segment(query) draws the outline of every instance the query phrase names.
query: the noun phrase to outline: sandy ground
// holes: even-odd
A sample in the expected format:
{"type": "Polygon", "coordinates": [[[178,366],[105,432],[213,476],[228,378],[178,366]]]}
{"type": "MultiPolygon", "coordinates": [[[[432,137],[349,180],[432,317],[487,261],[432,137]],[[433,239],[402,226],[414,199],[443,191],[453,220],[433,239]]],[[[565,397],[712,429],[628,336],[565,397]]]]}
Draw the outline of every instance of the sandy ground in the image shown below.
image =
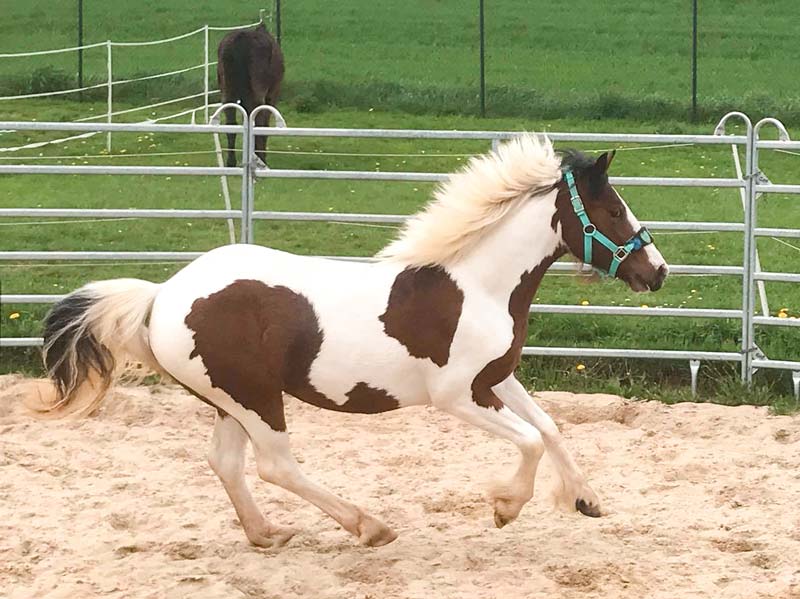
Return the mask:
{"type": "Polygon", "coordinates": [[[178,389],[166,387],[120,389],[97,417],[80,421],[36,422],[20,410],[18,376],[0,377],[0,597],[34,597],[353,598],[626,597],[800,598],[800,417],[771,417],[765,409],[686,404],[670,407],[653,402],[630,402],[611,396],[543,394],[540,401],[559,423],[569,446],[605,502],[606,517],[595,519],[554,511],[550,495],[555,475],[546,457],[540,470],[535,496],[516,522],[498,531],[483,493],[487,483],[513,470],[517,457],[515,448],[430,409],[412,409],[374,417],[327,413],[289,399],[288,414],[296,454],[312,477],[381,518],[401,534],[397,541],[380,549],[361,548],[328,517],[292,495],[258,480],[250,458],[248,479],[257,500],[271,520],[303,529],[285,548],[265,551],[249,545],[221,486],[204,461],[214,411],[178,389]]]}

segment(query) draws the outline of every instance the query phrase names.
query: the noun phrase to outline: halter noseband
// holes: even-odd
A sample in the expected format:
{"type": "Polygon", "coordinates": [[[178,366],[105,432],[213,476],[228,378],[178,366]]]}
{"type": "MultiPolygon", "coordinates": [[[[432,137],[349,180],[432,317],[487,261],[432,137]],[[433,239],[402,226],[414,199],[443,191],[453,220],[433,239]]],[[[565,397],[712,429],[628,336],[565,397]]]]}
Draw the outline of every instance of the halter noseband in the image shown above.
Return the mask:
{"type": "Polygon", "coordinates": [[[590,220],[586,213],[584,205],[577,189],[572,171],[568,169],[562,174],[569,188],[571,204],[575,213],[580,221],[583,228],[584,244],[584,263],[591,265],[592,257],[592,243],[594,239],[611,251],[612,255],[611,263],[607,275],[615,277],[620,264],[633,252],[653,243],[653,239],[647,228],[643,227],[623,245],[617,245],[601,232],[597,228],[590,220]]]}

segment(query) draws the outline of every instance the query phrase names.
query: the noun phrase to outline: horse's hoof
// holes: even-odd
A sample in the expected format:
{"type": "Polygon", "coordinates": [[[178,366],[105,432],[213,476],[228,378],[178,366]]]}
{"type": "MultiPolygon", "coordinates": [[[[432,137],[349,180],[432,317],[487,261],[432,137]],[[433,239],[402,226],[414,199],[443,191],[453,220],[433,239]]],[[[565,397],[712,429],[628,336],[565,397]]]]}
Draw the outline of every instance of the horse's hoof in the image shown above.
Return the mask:
{"type": "Polygon", "coordinates": [[[515,519],[496,511],[494,513],[494,520],[495,524],[498,529],[502,528],[509,523],[515,519]]]}
{"type": "Polygon", "coordinates": [[[364,516],[359,523],[358,528],[358,535],[359,543],[365,546],[374,547],[378,547],[389,544],[397,538],[397,534],[390,528],[378,520],[370,516],[364,516]]]}
{"type": "Polygon", "coordinates": [[[273,526],[262,532],[248,534],[248,539],[254,545],[263,548],[276,548],[284,546],[297,532],[295,528],[273,526]]]}
{"type": "Polygon", "coordinates": [[[587,516],[592,517],[598,517],[602,516],[599,505],[592,503],[588,503],[582,499],[577,499],[575,505],[576,510],[587,516]]]}

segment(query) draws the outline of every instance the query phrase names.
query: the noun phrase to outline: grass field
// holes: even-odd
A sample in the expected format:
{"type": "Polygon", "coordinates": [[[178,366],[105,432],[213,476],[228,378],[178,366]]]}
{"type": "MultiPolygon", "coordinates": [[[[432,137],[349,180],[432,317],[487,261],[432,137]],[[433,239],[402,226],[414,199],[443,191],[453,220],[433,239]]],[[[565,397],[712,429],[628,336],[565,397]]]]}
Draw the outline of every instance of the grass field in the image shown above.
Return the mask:
{"type": "MultiPolygon", "coordinates": [[[[711,126],[685,121],[688,92],[688,19],[675,18],[685,3],[648,4],[625,2],[610,15],[601,3],[581,1],[555,8],[539,3],[517,3],[496,2],[488,12],[490,115],[512,115],[482,119],[445,112],[475,112],[475,22],[467,8],[440,2],[413,2],[376,8],[365,2],[338,4],[335,12],[322,3],[284,6],[284,46],[287,57],[289,90],[282,106],[290,125],[671,133],[710,132],[711,126]]],[[[703,2],[701,20],[708,28],[702,39],[701,97],[709,116],[732,97],[736,106],[792,118],[797,89],[782,86],[780,77],[793,57],[789,19],[780,18],[780,1],[768,6],[742,1],[735,6],[764,39],[744,36],[744,22],[722,2],[703,2]],[[757,90],[769,90],[769,97],[753,104],[757,90]]],[[[0,207],[222,208],[219,181],[210,177],[0,176],[0,207]]],[[[0,220],[0,250],[204,250],[228,242],[224,222],[119,220],[79,223],[47,219],[0,220]]],[[[537,315],[532,317],[529,344],[739,351],[739,321],[537,315]]],[[[272,139],[270,164],[274,167],[427,171],[448,172],[487,146],[475,142],[302,139],[272,139]],[[325,151],[358,155],[330,156],[325,151]]],[[[538,388],[599,390],[674,401],[687,398],[688,366],[684,363],[625,361],[582,361],[588,368],[576,371],[577,359],[527,359],[522,366],[526,382],[538,388]]],[[[431,184],[274,180],[258,182],[257,209],[411,213],[428,200],[431,184]]],[[[658,294],[634,295],[614,281],[589,285],[569,275],[550,274],[536,301],[546,303],[739,308],[741,285],[736,277],[673,277],[658,294]]],[[[205,165],[214,163],[212,140],[204,136],[115,134],[113,157],[103,155],[103,135],[26,153],[39,163],[205,165]],[[201,152],[174,156],[134,156],[163,152],[201,152]]],[[[182,0],[134,4],[112,15],[93,13],[98,5],[87,3],[87,41],[165,37],[188,31],[206,22],[225,25],[253,20],[251,11],[198,1],[187,11],[182,0]]],[[[256,242],[303,254],[371,255],[395,233],[392,228],[331,224],[263,222],[256,225],[256,242]]],[[[165,280],[180,264],[0,264],[2,293],[63,293],[93,279],[128,276],[165,280]]],[[[622,192],[642,220],[741,221],[740,199],[736,190],[629,188],[622,192]]],[[[685,147],[619,152],[613,175],[734,176],[730,147],[685,147]]],[[[70,8],[35,1],[2,9],[11,17],[0,23],[0,52],[58,47],[74,44],[70,8]]],[[[785,409],[792,404],[788,373],[758,373],[756,389],[743,394],[734,367],[703,364],[700,392],[716,401],[766,403],[785,409]]],[[[656,241],[669,263],[741,265],[742,245],[737,234],[660,234],[656,241]]],[[[200,62],[203,42],[198,38],[170,46],[169,51],[121,49],[114,62],[124,76],[184,67],[200,62]]],[[[105,110],[101,102],[50,101],[0,103],[0,120],[70,120],[105,110]]],[[[37,335],[45,306],[1,306],[2,336],[37,335]]],[[[773,359],[799,359],[800,329],[759,328],[758,344],[773,359]]],[[[800,228],[800,215],[791,196],[772,196],[759,205],[759,225],[800,228]]],[[[758,241],[764,270],[799,272],[798,249],[768,238],[758,241]]],[[[764,152],[762,167],[775,183],[800,181],[800,156],[764,152]]],[[[190,84],[201,90],[201,81],[178,80],[123,94],[120,108],[166,97],[190,84]]],[[[771,313],[800,317],[796,285],[767,283],[771,313]]],[[[31,86],[25,78],[41,66],[0,61],[0,96],[9,85],[31,86]]],[[[0,371],[36,369],[36,351],[3,349],[0,371]]],[[[52,138],[44,133],[8,133],[0,136],[0,147],[52,138]]],[[[98,76],[104,59],[86,55],[89,75],[98,76]]],[[[172,106],[154,111],[155,117],[181,109],[172,106]]],[[[238,199],[238,181],[231,181],[231,194],[238,199]]],[[[68,71],[69,64],[56,62],[54,69],[68,71]]],[[[589,151],[600,147],[576,144],[589,151]]]]}
{"type": "MultiPolygon", "coordinates": [[[[622,0],[611,5],[591,0],[561,2],[499,0],[486,5],[488,110],[491,115],[548,118],[570,117],[686,118],[690,105],[691,3],[680,0],[657,2],[622,0]]],[[[282,10],[282,42],[287,62],[286,99],[301,110],[319,110],[332,106],[411,111],[424,114],[476,112],[478,83],[478,3],[427,0],[387,3],[351,0],[343,2],[284,2],[282,10]]],[[[793,120],[800,116],[800,90],[796,78],[796,1],[708,0],[699,4],[699,82],[700,118],[713,118],[731,107],[793,120]]],[[[144,0],[111,10],[102,2],[86,2],[84,20],[85,42],[138,41],[176,36],[207,24],[229,26],[256,20],[258,4],[176,0],[144,0]]],[[[36,0],[18,4],[3,0],[0,24],[0,53],[76,46],[76,3],[36,0]]],[[[115,79],[189,67],[203,61],[203,38],[199,35],[164,46],[114,48],[115,79]]],[[[69,88],[74,82],[76,54],[0,60],[0,96],[55,85],[69,88]]],[[[119,98],[160,97],[187,90],[201,91],[202,70],[172,80],[129,84],[114,89],[119,98]]],[[[106,50],[102,47],[85,51],[86,75],[92,81],[106,80],[106,50]]],[[[212,34],[212,49],[222,34],[212,34]]]]}

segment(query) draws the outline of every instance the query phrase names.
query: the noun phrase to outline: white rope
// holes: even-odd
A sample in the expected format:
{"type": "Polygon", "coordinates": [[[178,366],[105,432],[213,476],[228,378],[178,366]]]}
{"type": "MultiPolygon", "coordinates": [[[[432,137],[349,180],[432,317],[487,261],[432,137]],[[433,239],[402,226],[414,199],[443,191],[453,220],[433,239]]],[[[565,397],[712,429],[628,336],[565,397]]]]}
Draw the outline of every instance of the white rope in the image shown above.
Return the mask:
{"type": "MultiPolygon", "coordinates": [[[[190,67],[173,71],[124,80],[116,80],[112,81],[112,86],[130,83],[133,82],[157,79],[187,72],[205,67],[205,64],[201,64],[190,67]]],[[[215,64],[217,63],[209,63],[209,65],[215,64]]]]}
{"type": "MultiPolygon", "coordinates": [[[[350,157],[377,157],[400,158],[467,158],[477,155],[469,153],[450,153],[446,154],[438,153],[426,153],[424,150],[419,153],[391,153],[369,152],[340,152],[316,151],[282,150],[270,149],[269,152],[275,154],[350,157]]],[[[681,144],[659,145],[639,147],[616,148],[617,151],[626,151],[647,150],[691,146],[696,144],[681,144]]],[[[606,149],[584,150],[585,152],[594,153],[598,153],[612,150],[613,148],[606,149]]]]}
{"type": "Polygon", "coordinates": [[[58,139],[32,143],[21,146],[13,147],[0,147],[0,153],[7,152],[15,152],[20,150],[40,148],[52,144],[58,144],[74,140],[87,138],[98,134],[100,132],[89,132],[81,134],[58,139]]]}
{"type": "Polygon", "coordinates": [[[19,95],[11,96],[0,96],[0,101],[7,100],[14,100],[35,98],[52,96],[63,95],[85,91],[102,87],[107,87],[108,83],[103,83],[90,86],[65,90],[19,95]]]}
{"type": "MultiPolygon", "coordinates": [[[[167,105],[204,96],[206,92],[200,92],[200,93],[169,100],[156,103],[149,105],[118,111],[112,112],[110,116],[114,116],[136,112],[148,109],[167,105]]],[[[143,122],[157,122],[149,119],[143,122]]],[[[102,116],[107,116],[108,114],[102,116]]]]}
{"type": "Polygon", "coordinates": [[[774,150],[777,152],[793,155],[798,156],[800,156],[800,152],[796,152],[787,150],[779,149],[774,150]]]}
{"type": "Polygon", "coordinates": [[[799,252],[800,252],[800,247],[796,246],[781,239],[775,237],[771,237],[771,239],[779,243],[789,247],[799,252]]]}
{"type": "Polygon", "coordinates": [[[210,26],[208,27],[209,31],[227,31],[247,28],[259,25],[262,22],[260,21],[244,25],[224,27],[216,27],[210,26]]]}
{"type": "MultiPolygon", "coordinates": [[[[8,58],[38,56],[69,52],[99,47],[107,46],[107,41],[91,44],[65,48],[39,51],[16,53],[4,53],[0,54],[0,58],[8,58]]],[[[173,37],[156,40],[140,42],[111,42],[111,46],[130,47],[156,45],[180,40],[204,32],[205,28],[199,28],[199,29],[173,37]]],[[[251,27],[259,24],[260,22],[230,27],[207,27],[211,31],[224,31],[240,29],[251,27]]]]}
{"type": "Polygon", "coordinates": [[[138,42],[111,42],[111,46],[126,47],[132,47],[156,45],[173,42],[193,36],[203,32],[205,28],[200,28],[193,31],[169,38],[157,40],[138,42]]]}
{"type": "MultiPolygon", "coordinates": [[[[51,144],[58,144],[78,139],[87,138],[95,135],[101,132],[89,132],[83,134],[62,138],[40,142],[33,143],[15,147],[0,148],[0,153],[7,152],[14,152],[27,149],[35,149],[51,144]]],[[[148,119],[139,122],[152,123],[156,123],[186,115],[203,109],[203,107],[199,107],[170,115],[153,119],[148,119]]],[[[22,158],[35,160],[44,159],[79,159],[89,157],[99,158],[100,157],[106,157],[123,156],[106,154],[104,155],[85,156],[76,155],[52,157],[38,156],[40,157],[22,157],[22,158]]],[[[111,116],[132,112],[139,110],[163,105],[187,99],[188,98],[181,98],[177,100],[172,100],[144,107],[133,109],[114,112],[111,116]]],[[[131,156],[164,155],[178,155],[196,153],[210,153],[208,152],[175,152],[177,153],[127,154],[131,156]]],[[[107,118],[108,114],[103,114],[81,119],[74,122],[85,122],[89,120],[100,118],[107,118]]],[[[0,157],[0,160],[20,159],[16,157],[0,157]]],[[[218,93],[220,90],[214,90],[209,93],[218,93]]],[[[203,92],[197,95],[204,95],[203,92]]]]}
{"type": "Polygon", "coordinates": [[[98,43],[73,47],[57,49],[19,53],[8,53],[0,54],[0,58],[31,57],[29,56],[47,55],[81,50],[93,48],[102,46],[106,46],[106,42],[100,42],[98,43]]]}
{"type": "MultiPolygon", "coordinates": [[[[190,110],[184,111],[156,119],[151,119],[144,122],[158,122],[162,120],[166,120],[189,114],[194,111],[201,110],[205,107],[201,106],[190,110]]],[[[127,110],[112,112],[111,117],[131,112],[138,110],[160,106],[166,103],[159,103],[138,108],[131,110],[127,110]]],[[[88,117],[84,117],[73,122],[88,122],[94,120],[108,117],[108,113],[104,113],[88,117]]],[[[219,90],[210,90],[209,95],[219,93],[219,90]]],[[[176,102],[187,98],[181,98],[177,100],[172,100],[169,102],[176,102]]],[[[204,95],[205,91],[197,95],[204,95]]]]}
{"type": "Polygon", "coordinates": [[[593,153],[608,152],[613,150],[616,151],[633,151],[644,150],[659,149],[694,146],[694,143],[680,143],[678,144],[668,144],[647,146],[629,147],[622,147],[587,150],[583,150],[584,152],[593,153]]]}

